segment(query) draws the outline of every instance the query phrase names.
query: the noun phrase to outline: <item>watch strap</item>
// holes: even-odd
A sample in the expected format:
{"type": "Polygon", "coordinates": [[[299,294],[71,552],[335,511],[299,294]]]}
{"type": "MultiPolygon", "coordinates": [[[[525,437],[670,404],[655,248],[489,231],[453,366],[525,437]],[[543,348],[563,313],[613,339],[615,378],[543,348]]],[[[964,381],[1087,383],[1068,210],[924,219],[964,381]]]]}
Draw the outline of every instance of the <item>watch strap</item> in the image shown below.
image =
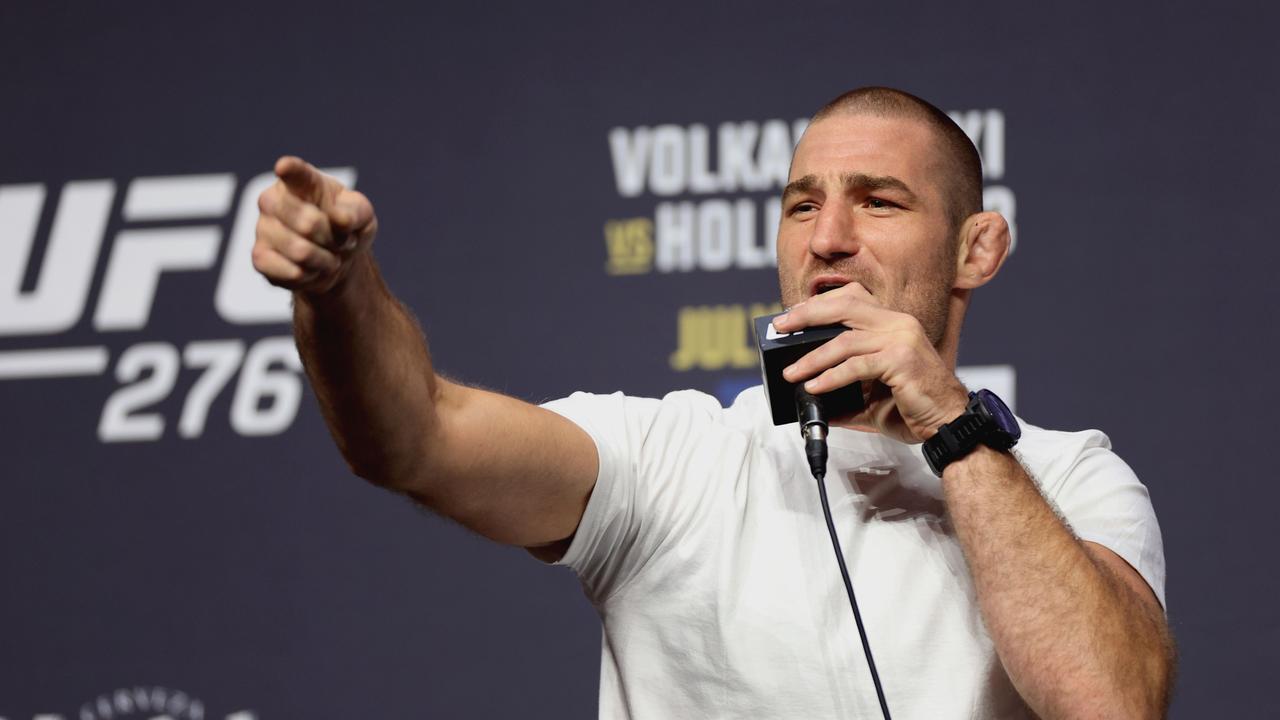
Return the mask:
{"type": "Polygon", "coordinates": [[[951,462],[968,454],[982,441],[993,423],[989,418],[972,412],[967,412],[955,420],[940,427],[935,435],[923,444],[923,453],[931,469],[936,475],[941,476],[944,468],[951,462]]]}

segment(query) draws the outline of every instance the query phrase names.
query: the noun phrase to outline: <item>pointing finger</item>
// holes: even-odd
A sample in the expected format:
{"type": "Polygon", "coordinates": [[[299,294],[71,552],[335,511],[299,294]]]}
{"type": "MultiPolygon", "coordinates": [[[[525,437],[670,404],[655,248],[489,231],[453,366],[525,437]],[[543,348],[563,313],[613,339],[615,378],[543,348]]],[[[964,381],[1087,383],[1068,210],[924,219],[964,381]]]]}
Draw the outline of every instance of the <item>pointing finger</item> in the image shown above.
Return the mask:
{"type": "Polygon", "coordinates": [[[275,164],[274,171],[290,192],[299,198],[317,205],[322,205],[326,192],[326,177],[313,166],[300,158],[293,156],[283,156],[275,164]]]}

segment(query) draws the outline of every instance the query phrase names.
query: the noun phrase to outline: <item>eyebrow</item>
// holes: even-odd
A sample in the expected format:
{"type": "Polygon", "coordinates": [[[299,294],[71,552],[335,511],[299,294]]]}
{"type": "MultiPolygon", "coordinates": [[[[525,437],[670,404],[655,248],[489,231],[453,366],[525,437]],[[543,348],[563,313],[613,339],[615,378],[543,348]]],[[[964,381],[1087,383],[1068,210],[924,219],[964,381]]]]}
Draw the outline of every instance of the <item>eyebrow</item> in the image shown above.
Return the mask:
{"type": "MultiPolygon", "coordinates": [[[[878,176],[861,173],[846,173],[841,176],[841,183],[846,191],[860,190],[865,191],[896,190],[905,194],[909,202],[914,202],[918,199],[904,181],[892,176],[878,176]]],[[[783,202],[792,195],[815,191],[820,187],[820,179],[815,175],[810,174],[788,183],[783,192],[783,202]]]]}

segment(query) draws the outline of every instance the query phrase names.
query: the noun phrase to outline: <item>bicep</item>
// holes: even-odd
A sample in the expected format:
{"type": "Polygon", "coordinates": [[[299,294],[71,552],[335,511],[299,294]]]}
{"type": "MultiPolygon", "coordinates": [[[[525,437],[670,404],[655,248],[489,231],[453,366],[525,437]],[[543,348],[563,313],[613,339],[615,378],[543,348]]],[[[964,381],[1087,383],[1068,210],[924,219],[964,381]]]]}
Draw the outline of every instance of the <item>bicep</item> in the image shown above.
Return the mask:
{"type": "Polygon", "coordinates": [[[436,511],[497,542],[523,546],[539,546],[558,542],[574,534],[598,474],[597,450],[590,436],[573,422],[549,410],[500,394],[449,383],[441,397],[436,438],[426,450],[425,467],[410,493],[436,511]]]}
{"type": "Polygon", "coordinates": [[[1076,452],[1061,452],[1069,466],[1062,472],[1061,479],[1053,482],[1052,499],[1077,537],[1102,551],[1102,562],[1107,562],[1111,553],[1117,556],[1106,567],[1114,567],[1116,577],[1142,581],[1140,597],[1151,591],[1160,606],[1164,600],[1165,567],[1162,538],[1149,492],[1129,466],[1109,449],[1106,437],[1100,433],[1080,433],[1073,439],[1086,444],[1076,452]]]}

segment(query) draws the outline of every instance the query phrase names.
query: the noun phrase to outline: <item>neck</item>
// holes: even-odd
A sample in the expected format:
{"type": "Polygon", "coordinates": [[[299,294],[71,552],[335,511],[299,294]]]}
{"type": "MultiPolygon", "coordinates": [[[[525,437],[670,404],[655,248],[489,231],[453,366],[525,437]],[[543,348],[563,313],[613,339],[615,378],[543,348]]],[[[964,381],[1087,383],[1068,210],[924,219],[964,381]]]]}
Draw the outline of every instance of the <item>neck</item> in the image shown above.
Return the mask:
{"type": "Polygon", "coordinates": [[[947,316],[947,324],[941,340],[935,347],[946,366],[954,372],[958,364],[958,354],[961,329],[970,299],[971,290],[954,289],[951,294],[948,305],[947,316]]]}

